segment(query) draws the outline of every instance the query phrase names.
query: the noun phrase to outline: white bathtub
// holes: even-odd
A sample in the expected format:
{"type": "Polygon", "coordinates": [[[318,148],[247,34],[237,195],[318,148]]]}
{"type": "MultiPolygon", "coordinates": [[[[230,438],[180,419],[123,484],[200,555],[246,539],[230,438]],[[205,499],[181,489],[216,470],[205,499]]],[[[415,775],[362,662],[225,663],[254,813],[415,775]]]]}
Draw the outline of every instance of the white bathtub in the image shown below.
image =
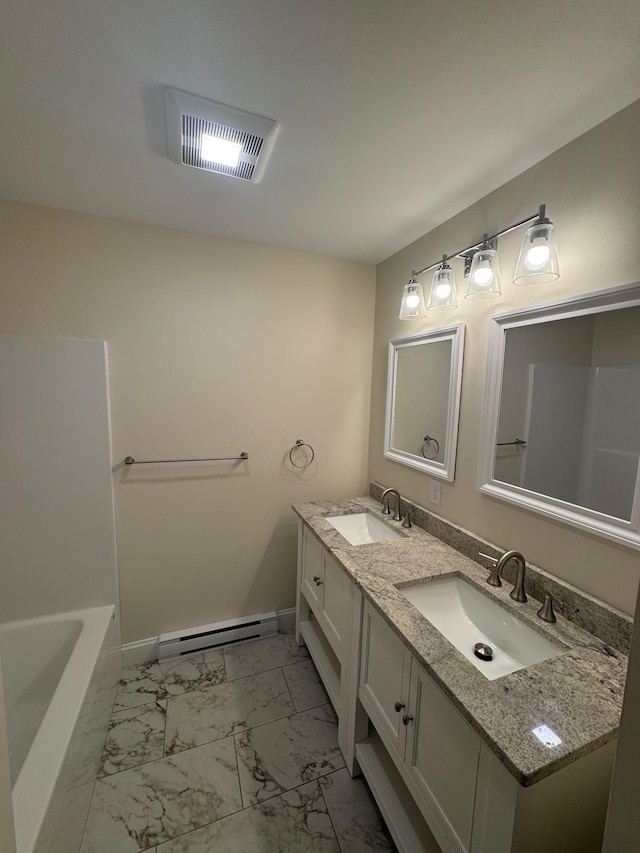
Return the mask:
{"type": "Polygon", "coordinates": [[[114,607],[108,606],[16,622],[0,624],[0,658],[3,676],[17,849],[18,853],[77,853],[80,843],[120,672],[119,632],[114,607]]]}

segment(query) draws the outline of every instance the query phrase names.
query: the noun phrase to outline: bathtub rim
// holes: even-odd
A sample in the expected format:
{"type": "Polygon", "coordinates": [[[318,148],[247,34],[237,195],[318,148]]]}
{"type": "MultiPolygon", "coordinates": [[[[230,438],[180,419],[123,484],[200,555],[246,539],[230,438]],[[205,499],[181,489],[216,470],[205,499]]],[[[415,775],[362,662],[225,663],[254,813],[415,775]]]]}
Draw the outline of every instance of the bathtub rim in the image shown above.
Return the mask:
{"type": "Polygon", "coordinates": [[[82,628],[12,790],[17,853],[26,853],[34,849],[66,757],[77,722],[86,699],[99,658],[104,648],[112,621],[118,617],[115,604],[2,623],[2,627],[24,627],[55,621],[81,620],[82,628]]]}

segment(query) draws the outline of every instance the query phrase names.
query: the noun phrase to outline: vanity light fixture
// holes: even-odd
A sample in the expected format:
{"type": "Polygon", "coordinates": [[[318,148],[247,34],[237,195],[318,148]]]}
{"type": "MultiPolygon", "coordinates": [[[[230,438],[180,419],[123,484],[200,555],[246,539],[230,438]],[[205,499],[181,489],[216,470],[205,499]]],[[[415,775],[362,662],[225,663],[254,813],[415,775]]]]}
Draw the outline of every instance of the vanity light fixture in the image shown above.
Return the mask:
{"type": "Polygon", "coordinates": [[[404,288],[400,312],[399,319],[416,319],[424,317],[426,313],[422,286],[417,280],[414,274],[409,282],[404,288]]]}
{"type": "Polygon", "coordinates": [[[434,274],[431,287],[427,308],[428,310],[449,309],[457,308],[457,302],[455,278],[455,274],[453,270],[447,262],[448,260],[447,256],[443,255],[441,264],[434,274]]]}
{"type": "Polygon", "coordinates": [[[464,298],[472,300],[498,297],[502,293],[497,245],[498,238],[524,225],[529,225],[523,239],[513,281],[518,286],[553,282],[559,277],[558,253],[553,223],[546,216],[546,205],[539,206],[538,212],[491,235],[485,234],[482,241],[448,255],[443,255],[441,260],[413,272],[411,279],[404,289],[400,315],[400,319],[409,320],[424,317],[422,288],[417,278],[430,270],[435,270],[426,310],[452,309],[457,307],[454,272],[448,262],[456,258],[463,258],[465,262],[465,276],[469,276],[464,298]]]}
{"type": "Polygon", "coordinates": [[[553,223],[545,216],[545,205],[541,205],[537,219],[527,231],[523,240],[514,277],[514,284],[520,286],[525,285],[549,283],[559,279],[559,269],[556,239],[553,223]]]}
{"type": "Polygon", "coordinates": [[[465,293],[465,299],[482,299],[500,296],[502,292],[501,287],[499,260],[497,249],[497,240],[489,241],[489,235],[485,233],[483,242],[479,249],[472,254],[465,293]]]}

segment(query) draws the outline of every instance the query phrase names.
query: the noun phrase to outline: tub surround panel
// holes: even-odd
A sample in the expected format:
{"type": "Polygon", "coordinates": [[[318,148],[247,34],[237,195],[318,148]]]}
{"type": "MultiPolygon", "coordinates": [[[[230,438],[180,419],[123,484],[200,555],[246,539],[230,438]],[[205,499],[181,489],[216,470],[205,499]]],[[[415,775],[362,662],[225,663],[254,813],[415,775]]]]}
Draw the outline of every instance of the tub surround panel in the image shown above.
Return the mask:
{"type": "Polygon", "coordinates": [[[522,786],[530,785],[613,739],[619,724],[627,660],[621,652],[559,615],[556,625],[546,625],[535,615],[540,604],[534,600],[515,605],[509,598],[510,583],[496,590],[486,584],[487,573],[478,563],[416,526],[406,531],[394,524],[405,536],[399,541],[351,547],[326,520],[326,516],[366,510],[390,524],[378,503],[369,497],[340,501],[323,501],[298,505],[294,509],[404,642],[463,716],[522,786]],[[539,632],[567,649],[556,657],[490,682],[455,649],[396,589],[396,585],[406,585],[452,573],[459,573],[539,632]],[[557,747],[547,748],[536,739],[531,731],[544,723],[563,740],[557,747]]]}
{"type": "Polygon", "coordinates": [[[4,592],[0,599],[0,622],[8,622],[50,614],[117,604],[118,596],[107,369],[107,350],[103,340],[68,340],[4,334],[0,336],[0,410],[3,414],[0,453],[3,486],[0,495],[0,535],[3,545],[2,578],[4,592]]]}
{"type": "MultiPolygon", "coordinates": [[[[550,572],[532,565],[527,560],[526,594],[542,603],[545,591],[551,593],[557,600],[556,611],[588,633],[599,638],[614,649],[628,656],[633,628],[633,620],[630,616],[564,581],[550,572]]],[[[462,528],[458,527],[416,503],[402,497],[401,503],[403,516],[409,509],[412,523],[483,567],[489,563],[478,556],[480,552],[498,558],[510,548],[518,548],[517,542],[499,547],[462,528]]],[[[385,487],[375,482],[370,482],[369,496],[379,503],[385,487]]],[[[515,583],[516,566],[511,561],[505,568],[503,576],[508,583],[515,583]]]]}

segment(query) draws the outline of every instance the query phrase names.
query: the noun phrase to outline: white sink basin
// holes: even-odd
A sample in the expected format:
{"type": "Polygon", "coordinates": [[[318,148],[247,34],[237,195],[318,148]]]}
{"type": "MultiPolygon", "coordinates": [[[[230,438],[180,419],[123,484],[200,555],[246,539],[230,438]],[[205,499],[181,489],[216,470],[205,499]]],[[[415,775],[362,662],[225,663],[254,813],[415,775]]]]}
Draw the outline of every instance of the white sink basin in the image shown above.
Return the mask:
{"type": "Polygon", "coordinates": [[[422,583],[418,585],[397,590],[405,597],[470,661],[490,680],[556,656],[564,649],[552,643],[522,622],[500,605],[458,576],[454,576],[422,583]],[[474,645],[479,642],[490,645],[493,655],[490,661],[478,659],[474,653],[474,645]]]}
{"type": "Polygon", "coordinates": [[[382,542],[403,538],[402,534],[393,530],[374,516],[367,512],[349,514],[327,518],[328,522],[352,545],[357,545],[382,542]]]}

